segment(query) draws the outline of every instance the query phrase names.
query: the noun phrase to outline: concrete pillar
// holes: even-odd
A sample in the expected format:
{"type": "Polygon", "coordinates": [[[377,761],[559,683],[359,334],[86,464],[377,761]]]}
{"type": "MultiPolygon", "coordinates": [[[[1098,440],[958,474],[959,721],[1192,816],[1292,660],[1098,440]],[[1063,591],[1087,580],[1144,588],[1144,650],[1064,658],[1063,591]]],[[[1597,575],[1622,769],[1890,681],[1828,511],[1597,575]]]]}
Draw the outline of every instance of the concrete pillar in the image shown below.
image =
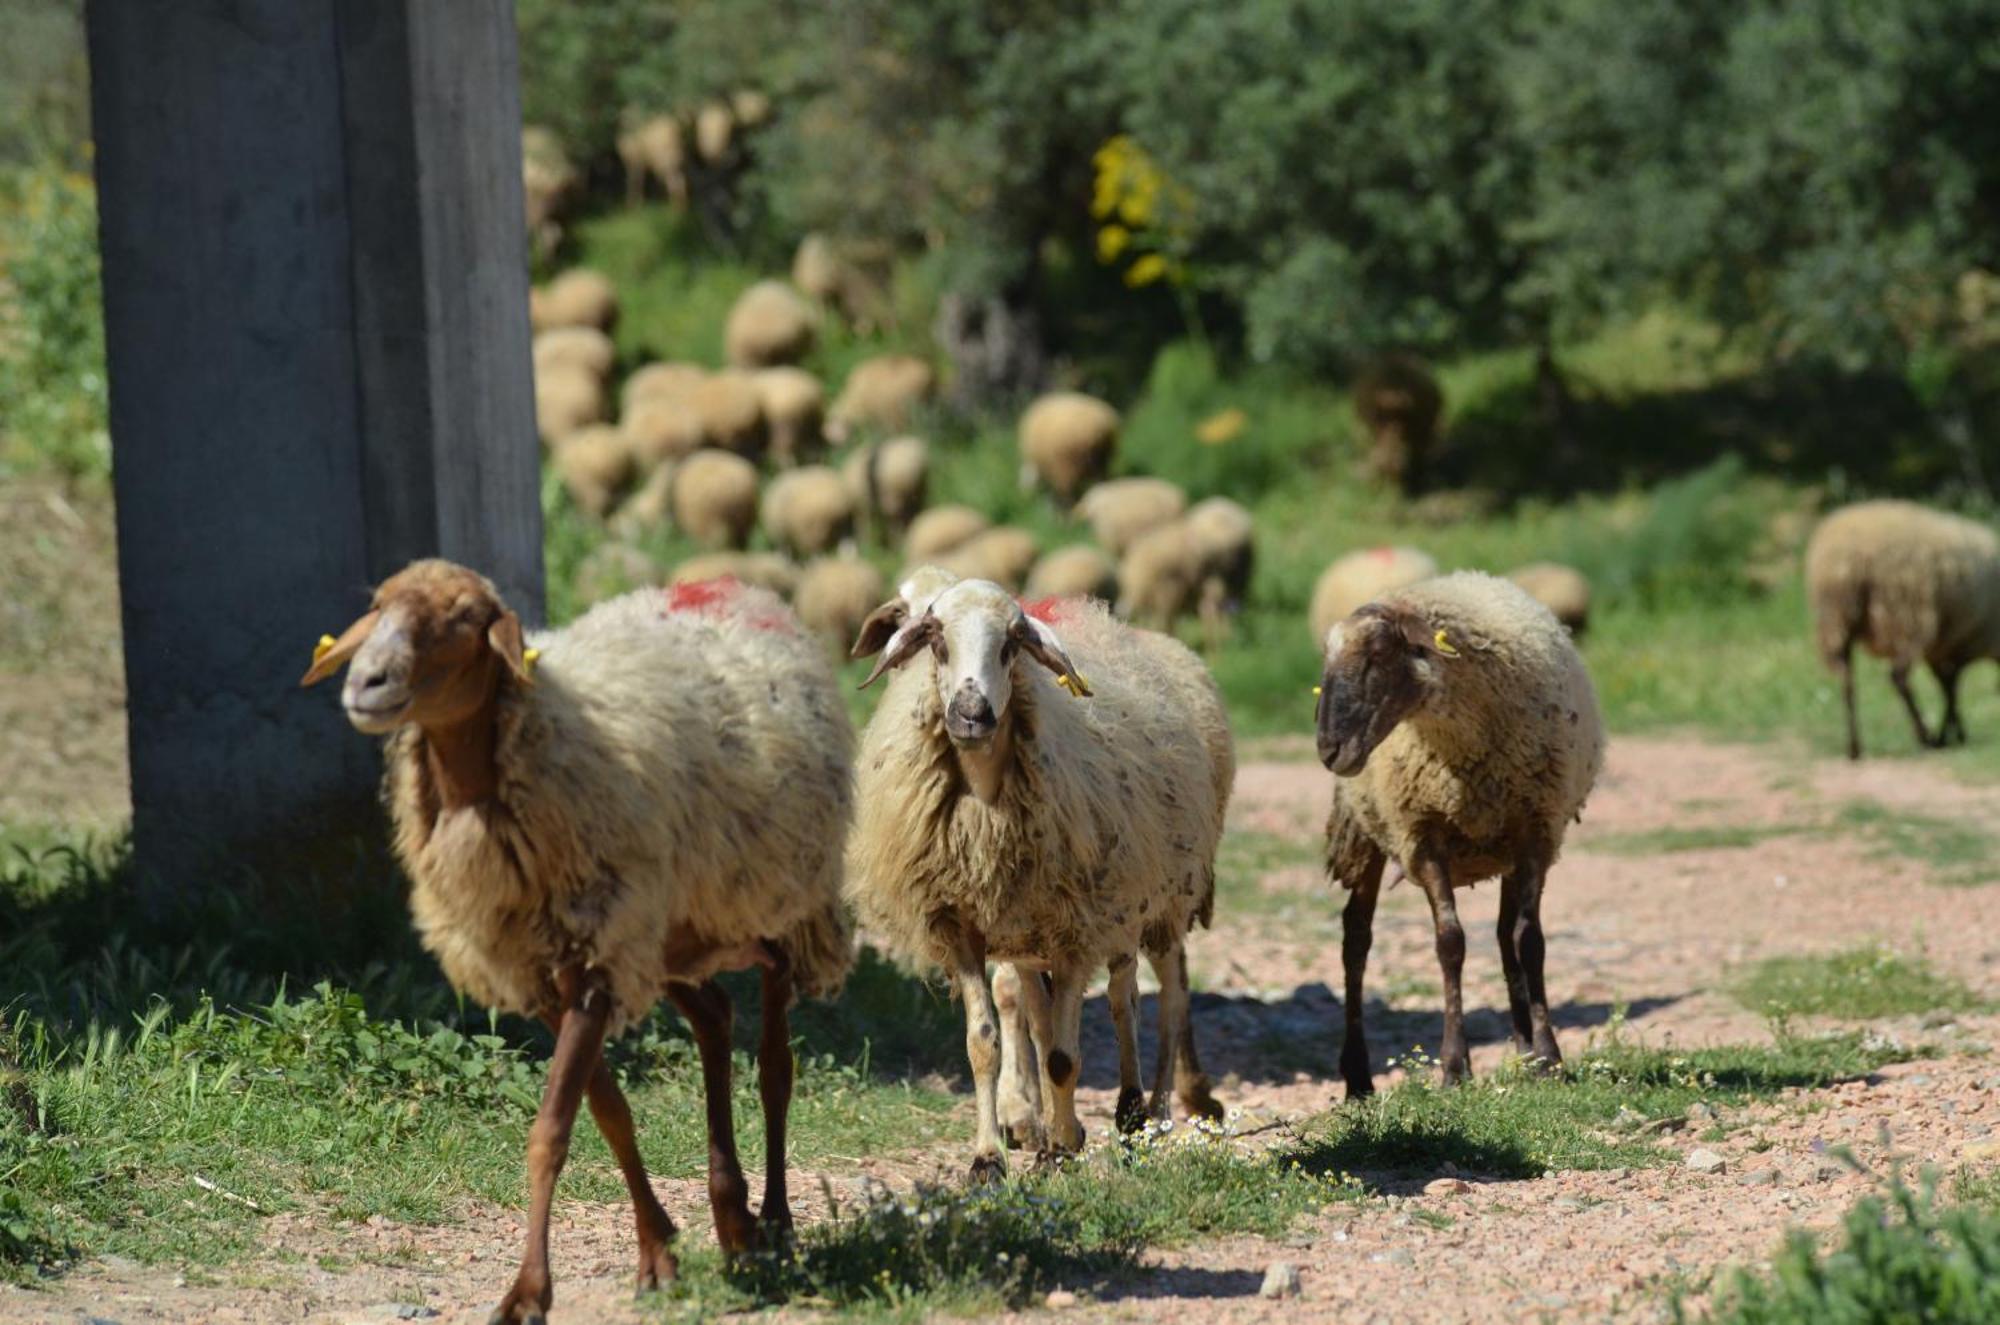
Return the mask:
{"type": "Polygon", "coordinates": [[[376,824],[377,750],[346,727],[330,695],[296,688],[317,636],[338,630],[365,608],[367,587],[414,556],[444,555],[487,571],[529,621],[542,612],[541,528],[529,344],[515,37],[509,0],[89,0],[88,15],[137,856],[164,888],[212,875],[214,859],[301,861],[376,824]]]}

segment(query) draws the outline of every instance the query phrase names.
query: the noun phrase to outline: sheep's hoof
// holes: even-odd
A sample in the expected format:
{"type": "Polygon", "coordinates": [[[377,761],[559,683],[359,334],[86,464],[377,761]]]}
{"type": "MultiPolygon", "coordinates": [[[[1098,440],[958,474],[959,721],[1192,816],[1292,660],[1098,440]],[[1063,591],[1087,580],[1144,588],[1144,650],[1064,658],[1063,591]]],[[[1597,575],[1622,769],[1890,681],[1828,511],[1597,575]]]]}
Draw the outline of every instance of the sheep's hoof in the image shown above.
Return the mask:
{"type": "Polygon", "coordinates": [[[649,1294],[659,1292],[663,1285],[678,1280],[678,1262],[676,1256],[665,1244],[649,1249],[642,1249],[634,1294],[642,1298],[649,1294]]]}
{"type": "Polygon", "coordinates": [[[1176,1093],[1181,1105],[1190,1117],[1220,1123],[1226,1119],[1227,1111],[1214,1097],[1205,1081],[1202,1085],[1176,1093]]]}
{"type": "Polygon", "coordinates": [[[1148,1113],[1143,1093],[1138,1087],[1127,1087],[1121,1089],[1114,1110],[1115,1123],[1121,1133],[1129,1135],[1142,1130],[1148,1121],[1148,1113]]]}
{"type": "Polygon", "coordinates": [[[488,1325],[546,1325],[546,1308],[529,1302],[512,1302],[504,1300],[489,1316],[488,1325]]]}
{"type": "Polygon", "coordinates": [[[975,1156],[970,1166],[969,1175],[972,1182],[979,1185],[998,1183],[1005,1178],[1006,1168],[1004,1157],[998,1153],[982,1153],[975,1156]]]}
{"type": "Polygon", "coordinates": [[[1031,1118],[1002,1124],[1003,1134],[1010,1148],[1022,1152],[1037,1150],[1045,1146],[1046,1139],[1038,1119],[1031,1118]]]}

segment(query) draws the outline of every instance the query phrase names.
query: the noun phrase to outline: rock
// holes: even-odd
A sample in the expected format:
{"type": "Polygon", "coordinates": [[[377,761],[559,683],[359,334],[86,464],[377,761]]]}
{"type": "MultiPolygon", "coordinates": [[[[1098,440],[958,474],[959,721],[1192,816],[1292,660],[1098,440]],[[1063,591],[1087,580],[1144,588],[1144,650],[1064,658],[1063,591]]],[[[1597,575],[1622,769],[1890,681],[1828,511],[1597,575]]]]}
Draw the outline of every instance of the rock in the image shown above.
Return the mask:
{"type": "Polygon", "coordinates": [[[1289,1262],[1279,1261],[1272,1263],[1267,1269],[1260,1291],[1262,1297],[1273,1300],[1296,1297],[1301,1294],[1301,1282],[1298,1268],[1289,1262]]]}
{"type": "Polygon", "coordinates": [[[1952,1009],[1938,1008],[1926,1012],[1920,1019],[1919,1024],[1922,1029],[1942,1029],[1955,1023],[1957,1015],[1952,1009]]]}
{"type": "Polygon", "coordinates": [[[1045,1306],[1050,1309],[1057,1310],[1067,1309],[1076,1305],[1078,1300],[1074,1292],[1064,1289],[1055,1289],[1048,1293],[1045,1299],[1045,1306]]]}
{"type": "Polygon", "coordinates": [[[1815,1181],[1824,1182],[1836,1180],[1849,1171],[1844,1165],[1835,1162],[1823,1160],[1815,1165],[1812,1172],[1812,1176],[1815,1181]]]}
{"type": "Polygon", "coordinates": [[[1448,1176],[1435,1179],[1426,1184],[1423,1190],[1426,1196],[1453,1196],[1467,1194],[1471,1189],[1470,1184],[1457,1177],[1448,1176]]]}
{"type": "Polygon", "coordinates": [[[1922,1087],[1930,1085],[1934,1079],[1930,1074],[1922,1073],[1917,1073],[1904,1078],[1904,1083],[1913,1087],[1922,1087]]]}
{"type": "Polygon", "coordinates": [[[1611,1125],[1615,1127],[1628,1130],[1642,1126],[1645,1122],[1644,1116],[1628,1106],[1621,1105],[1611,1121],[1611,1125]]]}
{"type": "Polygon", "coordinates": [[[1775,1170],[1769,1169],[1747,1171],[1738,1177],[1741,1184],[1747,1186],[1773,1186],[1777,1184],[1779,1176],[1775,1170]]]}
{"type": "Polygon", "coordinates": [[[1969,1160],[1986,1161],[2000,1159],[2000,1141],[1982,1140],[1973,1142],[1962,1147],[1961,1152],[1962,1157],[1969,1160]]]}
{"type": "Polygon", "coordinates": [[[1720,1154],[1705,1147],[1700,1147],[1689,1153],[1686,1159],[1687,1167],[1694,1172],[1706,1174],[1721,1174],[1727,1172],[1727,1160],[1720,1154]]]}
{"type": "Polygon", "coordinates": [[[1686,1112],[1686,1118],[1690,1124],[1711,1123],[1715,1121],[1717,1116],[1713,1107],[1702,1101],[1697,1101],[1689,1106],[1686,1112]]]}
{"type": "Polygon", "coordinates": [[[1406,1250],[1398,1248],[1372,1254],[1369,1258],[1371,1262],[1388,1264],[1404,1267],[1414,1266],[1414,1257],[1406,1250]]]}
{"type": "Polygon", "coordinates": [[[1561,1196],[1551,1202],[1551,1209],[1559,1213],[1580,1213],[1584,1208],[1582,1201],[1577,1198],[1569,1196],[1561,1196]]]}

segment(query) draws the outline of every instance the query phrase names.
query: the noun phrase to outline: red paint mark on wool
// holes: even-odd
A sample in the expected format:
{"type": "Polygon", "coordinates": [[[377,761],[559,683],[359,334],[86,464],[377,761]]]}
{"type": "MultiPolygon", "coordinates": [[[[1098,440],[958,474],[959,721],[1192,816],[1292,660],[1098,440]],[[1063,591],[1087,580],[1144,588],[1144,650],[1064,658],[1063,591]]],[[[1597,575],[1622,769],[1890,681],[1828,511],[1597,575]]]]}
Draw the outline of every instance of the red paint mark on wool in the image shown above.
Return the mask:
{"type": "Polygon", "coordinates": [[[701,612],[724,603],[733,598],[741,589],[741,583],[732,577],[726,576],[714,579],[676,584],[665,589],[666,607],[667,612],[701,612]]]}
{"type": "Polygon", "coordinates": [[[1019,604],[1026,615],[1045,624],[1054,624],[1062,618],[1070,604],[1063,597],[1051,596],[1031,601],[1021,600],[1019,604]]]}
{"type": "Polygon", "coordinates": [[[1396,552],[1394,546],[1384,545],[1371,549],[1371,554],[1376,560],[1386,562],[1394,559],[1396,552]]]}

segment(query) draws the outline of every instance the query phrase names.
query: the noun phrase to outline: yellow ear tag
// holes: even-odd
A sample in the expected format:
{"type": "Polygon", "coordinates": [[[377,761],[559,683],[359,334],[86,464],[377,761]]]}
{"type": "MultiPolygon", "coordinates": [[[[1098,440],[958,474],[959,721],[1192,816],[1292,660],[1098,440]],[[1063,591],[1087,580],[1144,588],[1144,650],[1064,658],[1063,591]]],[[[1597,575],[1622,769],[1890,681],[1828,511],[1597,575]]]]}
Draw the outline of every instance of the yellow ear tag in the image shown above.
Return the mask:
{"type": "Polygon", "coordinates": [[[1445,630],[1440,629],[1435,633],[1434,642],[1435,649],[1443,656],[1454,658],[1461,656],[1458,651],[1449,641],[1445,630]]]}
{"type": "Polygon", "coordinates": [[[1312,689],[1312,693],[1316,698],[1322,694],[1323,686],[1315,685],[1312,689]]]}
{"type": "Polygon", "coordinates": [[[313,654],[313,662],[317,664],[331,651],[337,641],[333,636],[323,634],[318,640],[314,647],[313,654]]]}
{"type": "Polygon", "coordinates": [[[528,648],[523,651],[522,659],[524,670],[532,677],[537,662],[540,656],[540,650],[536,648],[528,648]]]}
{"type": "Polygon", "coordinates": [[[1057,683],[1075,698],[1083,698],[1083,692],[1087,687],[1087,683],[1080,674],[1066,673],[1057,678],[1057,683]]]}

